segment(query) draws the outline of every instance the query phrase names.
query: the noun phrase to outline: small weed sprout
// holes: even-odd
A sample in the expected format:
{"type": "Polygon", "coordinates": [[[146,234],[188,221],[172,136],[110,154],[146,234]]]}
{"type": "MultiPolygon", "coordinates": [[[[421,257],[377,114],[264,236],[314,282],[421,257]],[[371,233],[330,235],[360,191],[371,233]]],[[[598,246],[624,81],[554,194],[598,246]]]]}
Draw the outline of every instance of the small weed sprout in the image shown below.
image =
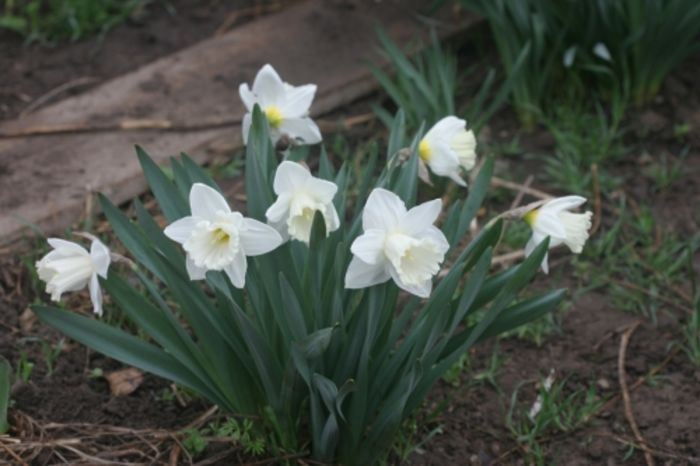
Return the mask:
{"type": "Polygon", "coordinates": [[[540,380],[536,399],[527,406],[523,406],[519,399],[524,382],[518,385],[511,396],[510,406],[506,416],[506,424],[517,442],[524,446],[531,460],[536,464],[545,464],[545,457],[546,449],[544,442],[546,435],[555,432],[571,432],[583,426],[600,408],[604,402],[597,394],[595,383],[590,383],[587,388],[579,388],[572,391],[568,389],[568,384],[566,380],[556,381],[553,370],[548,377],[540,380]]]}
{"type": "Polygon", "coordinates": [[[58,342],[52,345],[43,339],[40,340],[41,349],[47,369],[47,373],[46,376],[49,377],[53,374],[55,362],[58,357],[62,351],[64,347],[64,340],[62,337],[58,342]]]}
{"type": "Polygon", "coordinates": [[[16,379],[26,383],[28,382],[30,378],[34,368],[35,364],[28,359],[26,351],[20,351],[20,358],[16,370],[16,379]]]}

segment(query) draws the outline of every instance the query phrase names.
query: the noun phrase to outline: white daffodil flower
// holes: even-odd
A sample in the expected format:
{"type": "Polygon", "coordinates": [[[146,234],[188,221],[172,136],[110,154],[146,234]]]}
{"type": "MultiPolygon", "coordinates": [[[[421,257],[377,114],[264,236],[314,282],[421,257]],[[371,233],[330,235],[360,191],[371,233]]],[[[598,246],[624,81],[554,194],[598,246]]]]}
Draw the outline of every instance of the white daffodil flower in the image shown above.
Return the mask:
{"type": "Polygon", "coordinates": [[[245,115],[242,122],[243,140],[246,145],[252,120],[253,105],[258,104],[267,118],[273,143],[276,143],[284,135],[297,142],[305,144],[315,144],[321,142],[322,138],[319,128],[308,115],[317,88],[315,84],[296,86],[283,82],[271,65],[267,64],[260,69],[256,76],[251,90],[246,82],[239,86],[239,94],[248,111],[245,115]]]}
{"type": "Polygon", "coordinates": [[[448,242],[443,233],[433,225],[441,211],[442,203],[439,198],[419,205],[407,211],[404,203],[395,193],[377,187],[371,193],[364,208],[362,220],[364,233],[351,244],[351,251],[354,255],[345,276],[345,287],[352,289],[364,288],[385,282],[391,278],[401,288],[415,295],[425,298],[429,296],[432,289],[432,277],[437,274],[449,248],[448,242]]]}
{"type": "Polygon", "coordinates": [[[256,256],[272,251],[282,243],[282,239],[276,230],[262,222],[244,217],[241,213],[232,211],[225,199],[218,191],[202,183],[195,183],[191,189],[189,197],[191,216],[185,217],[174,222],[165,228],[164,234],[182,245],[187,254],[186,267],[191,280],[204,280],[207,270],[224,271],[237,288],[244,288],[247,265],[246,256],[256,256]]]}
{"type": "Polygon", "coordinates": [[[338,188],[334,183],[314,177],[304,165],[290,161],[286,161],[281,163],[277,169],[273,183],[273,190],[278,197],[274,204],[265,212],[269,223],[286,238],[290,237],[308,243],[310,238],[314,215],[317,210],[323,215],[327,234],[339,228],[340,222],[336,209],[332,202],[338,188]]]}
{"type": "Polygon", "coordinates": [[[476,139],[472,131],[466,129],[466,121],[453,116],[448,116],[437,122],[425,135],[419,143],[418,151],[421,160],[437,175],[451,178],[459,185],[466,186],[466,182],[460,177],[460,167],[465,170],[469,170],[474,167],[476,159],[476,139]]]}
{"type": "MultiPolygon", "coordinates": [[[[527,213],[523,218],[531,226],[533,233],[525,248],[525,253],[527,257],[548,235],[550,238],[549,248],[565,244],[573,253],[577,254],[581,252],[589,236],[589,230],[591,226],[592,212],[588,211],[584,213],[574,213],[569,211],[580,206],[587,201],[584,197],[572,195],[553,199],[542,206],[527,213]]],[[[546,254],[542,263],[543,272],[548,273],[548,259],[546,254]]]]}
{"type": "Polygon", "coordinates": [[[94,313],[100,316],[102,315],[102,294],[99,284],[98,276],[106,278],[111,259],[109,250],[103,243],[96,239],[93,240],[89,252],[83,247],[76,243],[56,238],[49,238],[48,243],[53,249],[40,260],[36,264],[38,275],[41,280],[46,282],[46,292],[51,294],[52,301],[60,301],[62,293],[70,291],[76,291],[88,286],[93,307],[94,313]]]}

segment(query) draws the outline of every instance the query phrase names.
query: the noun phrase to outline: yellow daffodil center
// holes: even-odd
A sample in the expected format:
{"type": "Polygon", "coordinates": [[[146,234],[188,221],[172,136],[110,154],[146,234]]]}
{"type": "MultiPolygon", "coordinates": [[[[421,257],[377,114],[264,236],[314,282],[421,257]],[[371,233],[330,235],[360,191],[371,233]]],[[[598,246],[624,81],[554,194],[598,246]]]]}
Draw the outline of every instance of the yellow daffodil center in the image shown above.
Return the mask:
{"type": "Polygon", "coordinates": [[[524,221],[530,225],[530,226],[534,225],[535,221],[539,212],[538,208],[530,211],[523,216],[524,221]]]}
{"type": "Polygon", "coordinates": [[[216,245],[222,245],[230,240],[230,235],[225,231],[221,228],[218,228],[212,233],[213,241],[216,245]]]}
{"type": "Polygon", "coordinates": [[[419,144],[418,151],[420,157],[423,161],[428,162],[431,157],[431,149],[427,141],[426,140],[422,140],[419,144]]]}
{"type": "Polygon", "coordinates": [[[264,110],[268,121],[271,128],[279,128],[282,122],[283,118],[281,111],[275,106],[271,106],[264,110]]]}

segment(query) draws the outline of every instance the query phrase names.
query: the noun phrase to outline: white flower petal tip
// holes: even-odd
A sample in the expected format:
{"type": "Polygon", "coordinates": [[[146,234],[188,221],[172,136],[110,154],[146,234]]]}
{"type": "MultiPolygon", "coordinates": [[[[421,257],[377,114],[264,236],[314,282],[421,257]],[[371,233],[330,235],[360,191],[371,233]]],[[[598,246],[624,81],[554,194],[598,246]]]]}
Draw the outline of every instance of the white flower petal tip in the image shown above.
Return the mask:
{"type": "Polygon", "coordinates": [[[439,271],[449,245],[443,233],[433,225],[441,210],[442,202],[438,199],[419,205],[407,211],[405,205],[397,195],[380,187],[371,192],[363,212],[363,234],[356,238],[350,248],[354,256],[346,273],[345,287],[351,289],[364,288],[385,282],[391,278],[400,288],[419,297],[428,298],[432,288],[432,279],[439,271]]]}
{"type": "Polygon", "coordinates": [[[477,143],[474,133],[466,128],[466,121],[453,116],[448,116],[437,122],[425,135],[419,143],[418,151],[421,159],[436,175],[450,178],[463,187],[466,183],[461,176],[461,170],[467,171],[473,168],[476,162],[476,149],[477,143]]]}
{"type": "Polygon", "coordinates": [[[280,164],[275,174],[273,189],[278,196],[275,202],[266,212],[268,223],[275,226],[281,234],[309,244],[314,215],[317,211],[321,213],[325,221],[326,233],[329,234],[339,228],[340,222],[333,201],[338,188],[334,183],[314,177],[304,165],[295,162],[285,161],[280,164]]]}
{"type": "Polygon", "coordinates": [[[247,143],[248,132],[251,124],[253,107],[257,104],[266,116],[270,130],[270,136],[275,144],[283,137],[287,137],[294,143],[311,145],[321,142],[322,138],[319,128],[309,116],[309,112],[317,89],[317,85],[311,84],[293,86],[283,81],[271,65],[266,64],[258,71],[251,90],[246,83],[239,86],[239,94],[248,111],[244,117],[242,127],[244,144],[247,143]]]}
{"type": "Polygon", "coordinates": [[[282,244],[282,238],[275,229],[261,222],[244,217],[241,213],[232,211],[225,199],[217,190],[200,183],[192,185],[189,198],[192,215],[175,221],[165,228],[164,234],[182,245],[187,254],[186,269],[191,280],[203,280],[208,270],[224,271],[238,289],[245,285],[245,272],[247,268],[247,256],[254,256],[264,254],[273,250],[282,244]]]}
{"type": "Polygon", "coordinates": [[[104,244],[97,239],[93,240],[89,252],[79,244],[56,238],[51,238],[47,241],[53,249],[36,263],[37,272],[40,279],[46,283],[46,292],[50,294],[53,301],[60,301],[62,293],[81,290],[87,286],[90,292],[94,313],[102,316],[102,294],[100,289],[98,276],[107,278],[108,270],[111,260],[110,251],[104,244]]]}
{"type": "MultiPolygon", "coordinates": [[[[537,245],[547,237],[550,237],[549,248],[565,244],[571,252],[577,254],[581,253],[585,244],[589,237],[589,231],[592,225],[593,212],[588,211],[581,213],[570,212],[587,201],[584,197],[572,195],[553,199],[542,206],[525,214],[523,218],[532,228],[533,234],[525,248],[526,257],[534,250],[537,245]]],[[[548,273],[547,256],[542,263],[543,272],[548,273]]]]}

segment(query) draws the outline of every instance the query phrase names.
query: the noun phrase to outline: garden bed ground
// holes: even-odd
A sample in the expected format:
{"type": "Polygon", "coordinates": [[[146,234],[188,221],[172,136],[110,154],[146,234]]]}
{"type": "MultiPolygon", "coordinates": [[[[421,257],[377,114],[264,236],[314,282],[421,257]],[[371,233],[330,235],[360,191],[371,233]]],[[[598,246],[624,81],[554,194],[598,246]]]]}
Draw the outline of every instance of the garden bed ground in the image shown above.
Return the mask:
{"type": "MultiPolygon", "coordinates": [[[[441,382],[433,391],[411,441],[416,444],[431,433],[435,434],[407,459],[407,464],[424,465],[473,464],[527,464],[529,451],[511,432],[507,418],[515,390],[519,393],[516,413],[526,412],[536,399],[536,384],[552,370],[568,395],[594,386],[601,406],[577,430],[554,433],[539,440],[549,464],[567,465],[614,464],[646,464],[630,426],[620,399],[619,362],[622,335],[640,320],[641,324],[631,333],[624,366],[633,415],[658,464],[700,464],[700,371],[677,346],[683,339],[679,323],[688,317],[678,308],[651,295],[648,299],[659,303],[656,324],[641,315],[621,310],[609,287],[603,286],[573,296],[571,305],[557,314],[558,329],[546,334],[540,346],[526,338],[509,337],[477,347],[470,356],[470,366],[448,382],[441,382]],[[443,407],[434,417],[428,414],[437,406],[443,407]]],[[[28,381],[13,386],[12,437],[21,439],[28,448],[12,449],[1,439],[0,463],[20,464],[19,456],[30,464],[93,463],[89,455],[103,456],[111,452],[110,461],[171,464],[190,464],[179,439],[167,433],[213,417],[206,404],[173,391],[167,382],[149,375],[131,395],[113,396],[103,377],[90,377],[96,367],[107,373],[122,366],[72,343],[57,356],[53,373],[49,376],[40,340],[54,345],[61,337],[24,312],[33,301],[46,299],[26,267],[37,258],[28,253],[35,244],[28,238],[22,247],[0,253],[0,353],[16,367],[23,358],[36,364],[28,381]]],[[[617,197],[625,195],[631,206],[648,206],[660,230],[672,229],[681,239],[698,233],[700,194],[699,118],[700,89],[693,85],[700,66],[700,56],[695,56],[668,80],[659,100],[626,120],[630,150],[609,169],[612,174],[625,178],[617,197]],[[677,181],[660,191],[644,170],[662,153],[676,159],[681,147],[690,146],[677,181]],[[675,126],[688,122],[694,130],[679,140],[675,126]]],[[[522,134],[513,116],[507,110],[495,118],[488,132],[493,145],[509,143],[518,134],[521,153],[552,153],[552,142],[544,131],[522,134]]],[[[574,290],[593,281],[577,272],[568,255],[554,253],[552,274],[538,277],[536,287],[567,286],[574,290]]],[[[24,82],[15,91],[34,96],[74,77],[101,73],[100,65],[86,64],[87,68],[56,70],[57,82],[50,79],[52,70],[37,70],[33,76],[39,81],[46,79],[45,87],[24,82]]],[[[214,441],[204,454],[191,461],[203,464],[232,464],[245,458],[236,446],[214,441]]],[[[543,159],[501,158],[500,174],[521,182],[529,172],[538,173],[543,159]]],[[[208,24],[208,35],[219,27],[229,2],[215,2],[222,10],[215,17],[199,19],[196,2],[183,2],[178,14],[208,24]]],[[[615,205],[605,196],[601,206],[604,216],[598,235],[604,234],[615,222],[615,205]]],[[[24,107],[4,94],[0,96],[0,117],[16,115],[24,107]]],[[[81,59],[89,44],[60,48],[67,62],[81,59]]],[[[160,34],[159,29],[126,26],[113,32],[134,27],[135,43],[160,34]]],[[[16,43],[11,43],[13,63],[31,64],[34,59],[16,43]]],[[[85,305],[84,297],[76,295],[66,304],[72,309],[85,305]]],[[[345,115],[367,111],[365,102],[341,112],[345,115]]],[[[548,192],[545,177],[535,176],[534,186],[548,192]]],[[[169,20],[164,19],[163,34],[171,33],[169,20]]],[[[590,274],[606,272],[596,270],[602,263],[587,268],[590,274]]],[[[165,38],[154,42],[175,46],[165,38]]],[[[191,37],[183,24],[182,38],[191,37]]],[[[236,183],[229,178],[228,185],[235,189],[236,183]]],[[[9,81],[20,83],[20,74],[9,81]]],[[[115,49],[115,55],[129,49],[115,49]]]]}

